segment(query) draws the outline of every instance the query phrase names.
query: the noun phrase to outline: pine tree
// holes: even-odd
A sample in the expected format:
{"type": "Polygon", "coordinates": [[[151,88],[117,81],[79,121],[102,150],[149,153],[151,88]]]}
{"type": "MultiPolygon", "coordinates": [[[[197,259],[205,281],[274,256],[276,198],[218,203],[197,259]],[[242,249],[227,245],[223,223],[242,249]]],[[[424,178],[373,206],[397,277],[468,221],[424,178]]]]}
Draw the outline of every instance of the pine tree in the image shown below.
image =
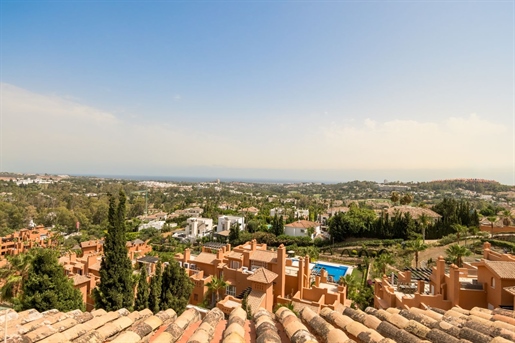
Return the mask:
{"type": "Polygon", "coordinates": [[[140,311],[149,307],[149,296],[150,292],[149,285],[147,279],[148,275],[145,266],[142,266],[141,269],[138,283],[137,294],[135,302],[135,310],[140,311]]]}
{"type": "Polygon", "coordinates": [[[162,280],[161,298],[160,309],[163,310],[170,308],[174,309],[176,313],[180,315],[186,308],[193,289],[193,284],[184,271],[174,259],[166,267],[163,273],[162,280]]]}
{"type": "Polygon", "coordinates": [[[107,233],[104,244],[104,256],[101,263],[100,276],[100,283],[94,291],[95,304],[96,308],[101,308],[107,311],[114,311],[123,308],[131,310],[133,306],[134,294],[132,276],[132,264],[128,256],[128,251],[126,245],[126,230],[125,225],[126,197],[124,192],[120,189],[118,203],[110,194],[108,218],[109,224],[107,233]]]}
{"type": "Polygon", "coordinates": [[[148,304],[149,309],[154,313],[159,312],[160,308],[161,293],[162,285],[162,267],[161,262],[158,262],[156,268],[156,273],[152,278],[150,284],[150,292],[148,304]]]}
{"type": "Polygon", "coordinates": [[[23,292],[19,299],[15,299],[16,304],[15,309],[19,311],[30,309],[35,309],[41,312],[53,309],[56,309],[62,312],[66,312],[77,309],[85,310],[81,292],[73,287],[73,282],[65,275],[63,267],[58,262],[57,252],[53,250],[38,248],[35,252],[33,261],[28,273],[28,277],[23,283],[23,292]]]}

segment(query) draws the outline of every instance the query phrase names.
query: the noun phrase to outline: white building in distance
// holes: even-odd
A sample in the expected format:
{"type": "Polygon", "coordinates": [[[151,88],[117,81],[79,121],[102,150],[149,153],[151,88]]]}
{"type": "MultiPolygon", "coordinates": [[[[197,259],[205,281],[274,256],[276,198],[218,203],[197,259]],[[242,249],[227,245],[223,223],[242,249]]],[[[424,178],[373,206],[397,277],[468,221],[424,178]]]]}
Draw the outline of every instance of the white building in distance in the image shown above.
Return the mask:
{"type": "Polygon", "coordinates": [[[244,217],[239,216],[235,216],[225,215],[224,216],[220,216],[218,219],[217,232],[228,231],[229,231],[231,227],[234,223],[238,223],[239,225],[240,230],[244,230],[245,228],[245,221],[244,217]]]}
{"type": "Polygon", "coordinates": [[[185,228],[185,232],[187,237],[195,239],[200,237],[200,238],[210,234],[213,229],[213,220],[209,218],[201,218],[193,217],[187,219],[187,227],[185,228]]]}

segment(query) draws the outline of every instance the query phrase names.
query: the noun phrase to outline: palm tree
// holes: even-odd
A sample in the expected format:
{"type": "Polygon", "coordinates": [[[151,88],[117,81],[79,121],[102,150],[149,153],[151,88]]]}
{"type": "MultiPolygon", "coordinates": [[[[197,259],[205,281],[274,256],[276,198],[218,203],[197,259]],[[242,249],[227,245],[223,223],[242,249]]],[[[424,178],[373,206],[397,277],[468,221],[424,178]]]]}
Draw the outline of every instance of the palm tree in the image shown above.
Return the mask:
{"type": "Polygon", "coordinates": [[[10,302],[17,296],[18,296],[22,288],[23,283],[27,278],[30,267],[34,258],[34,254],[30,250],[27,252],[22,254],[7,256],[7,263],[4,267],[0,268],[0,279],[4,279],[5,281],[4,285],[0,289],[0,296],[2,300],[10,302]]]}
{"type": "Polygon", "coordinates": [[[407,244],[408,249],[413,252],[414,252],[415,256],[416,268],[420,267],[419,266],[419,252],[426,250],[428,247],[419,237],[418,239],[410,241],[407,244]]]}
{"type": "Polygon", "coordinates": [[[455,244],[450,246],[446,249],[446,253],[449,259],[453,261],[459,268],[461,268],[463,263],[462,258],[468,256],[472,254],[470,250],[466,247],[464,246],[460,246],[459,244],[455,244]]]}
{"type": "Polygon", "coordinates": [[[400,200],[400,195],[396,192],[395,191],[391,193],[391,195],[390,199],[394,205],[400,200]]]}
{"type": "MultiPolygon", "coordinates": [[[[451,226],[456,232],[457,236],[458,244],[460,243],[460,236],[466,236],[469,230],[466,226],[458,224],[454,224],[451,226]]],[[[466,245],[466,242],[465,243],[466,245]]]]}
{"type": "Polygon", "coordinates": [[[386,269],[388,265],[392,265],[394,262],[393,256],[389,253],[383,253],[374,259],[373,265],[375,270],[380,272],[381,276],[386,274],[386,269]]]}
{"type": "Polygon", "coordinates": [[[490,216],[486,218],[490,221],[491,225],[491,235],[493,235],[493,230],[495,221],[497,220],[497,216],[490,216]]]}
{"type": "Polygon", "coordinates": [[[422,213],[418,218],[419,223],[422,229],[422,242],[425,243],[425,237],[426,229],[430,221],[430,217],[425,213],[422,213]]]}
{"type": "Polygon", "coordinates": [[[506,209],[502,211],[502,215],[503,223],[504,226],[510,226],[512,222],[512,216],[510,210],[506,209]]]}
{"type": "Polygon", "coordinates": [[[341,276],[338,282],[339,285],[346,286],[347,293],[347,297],[348,296],[353,293],[356,288],[358,288],[358,287],[360,283],[357,279],[355,275],[356,274],[348,274],[344,276],[341,276]]]}
{"type": "Polygon", "coordinates": [[[225,289],[229,284],[221,277],[213,276],[210,282],[209,281],[206,285],[211,293],[216,295],[216,300],[215,305],[220,299],[220,292],[225,289]]]}

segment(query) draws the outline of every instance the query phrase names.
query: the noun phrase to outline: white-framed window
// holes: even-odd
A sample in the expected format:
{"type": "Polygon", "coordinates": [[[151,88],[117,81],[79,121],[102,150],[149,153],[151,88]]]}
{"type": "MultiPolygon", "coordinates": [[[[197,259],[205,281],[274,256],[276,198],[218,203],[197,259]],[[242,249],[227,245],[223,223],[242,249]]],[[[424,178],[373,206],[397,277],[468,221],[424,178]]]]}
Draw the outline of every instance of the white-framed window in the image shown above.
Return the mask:
{"type": "Polygon", "coordinates": [[[226,295],[236,296],[236,287],[232,285],[228,285],[226,288],[226,295]]]}

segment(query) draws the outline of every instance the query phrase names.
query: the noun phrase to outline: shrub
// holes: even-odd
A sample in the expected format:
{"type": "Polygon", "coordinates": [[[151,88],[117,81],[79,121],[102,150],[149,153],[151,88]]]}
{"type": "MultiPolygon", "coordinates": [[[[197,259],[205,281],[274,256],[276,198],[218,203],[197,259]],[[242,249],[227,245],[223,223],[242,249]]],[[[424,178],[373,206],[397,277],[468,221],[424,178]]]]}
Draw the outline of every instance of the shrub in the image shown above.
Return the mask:
{"type": "Polygon", "coordinates": [[[447,245],[453,243],[457,241],[457,235],[455,234],[449,234],[449,235],[442,237],[438,242],[438,244],[442,246],[447,245]]]}

